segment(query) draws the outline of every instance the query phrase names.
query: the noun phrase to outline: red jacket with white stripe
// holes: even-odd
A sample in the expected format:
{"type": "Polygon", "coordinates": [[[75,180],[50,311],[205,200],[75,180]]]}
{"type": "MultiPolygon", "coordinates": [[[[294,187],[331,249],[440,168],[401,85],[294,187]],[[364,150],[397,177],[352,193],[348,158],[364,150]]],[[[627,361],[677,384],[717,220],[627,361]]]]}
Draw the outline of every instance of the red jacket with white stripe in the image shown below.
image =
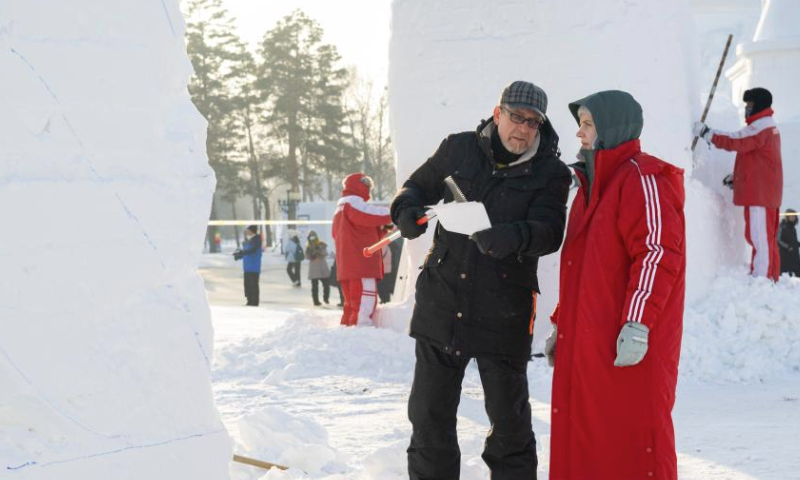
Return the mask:
{"type": "Polygon", "coordinates": [[[339,201],[333,220],[332,234],[335,241],[336,251],[337,280],[346,280],[368,278],[383,279],[383,264],[381,256],[377,254],[370,257],[364,257],[363,249],[379,241],[382,236],[381,226],[392,223],[388,208],[368,204],[369,194],[369,188],[365,185],[353,183],[344,185],[343,196],[339,201]]]}
{"type": "Polygon", "coordinates": [[[556,360],[552,397],[551,480],[623,480],[645,478],[677,479],[674,437],[670,415],[674,402],[682,328],[685,283],[685,235],[683,170],[642,152],[638,140],[632,140],[613,149],[596,151],[595,175],[590,198],[583,173],[575,170],[582,184],[571,207],[560,263],[560,302],[551,319],[557,325],[556,360]],[[627,321],[640,322],[649,327],[649,349],[642,362],[632,367],[615,367],[616,341],[621,328],[627,321]]]}
{"type": "Polygon", "coordinates": [[[770,107],[746,119],[747,126],[736,132],[729,133],[712,130],[711,142],[718,148],[736,152],[734,171],[734,204],[741,206],[763,206],[769,208],[779,208],[782,202],[783,180],[780,134],[772,117],[773,111],[770,107]]]}

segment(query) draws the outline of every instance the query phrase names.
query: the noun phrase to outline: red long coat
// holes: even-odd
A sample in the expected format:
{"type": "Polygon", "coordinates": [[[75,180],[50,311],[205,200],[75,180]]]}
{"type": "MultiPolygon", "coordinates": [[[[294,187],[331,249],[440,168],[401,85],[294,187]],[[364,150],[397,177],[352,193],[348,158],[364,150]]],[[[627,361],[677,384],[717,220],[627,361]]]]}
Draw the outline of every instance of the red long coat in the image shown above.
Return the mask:
{"type": "Polygon", "coordinates": [[[773,118],[773,110],[769,108],[747,118],[747,126],[736,132],[730,133],[714,131],[711,141],[718,148],[736,152],[736,157],[733,176],[734,187],[733,204],[741,206],[762,206],[775,209],[780,208],[782,199],[783,181],[780,135],[773,118]]]}
{"type": "Polygon", "coordinates": [[[376,206],[367,203],[369,196],[369,188],[359,181],[363,174],[352,174],[346,178],[342,197],[339,201],[333,218],[332,233],[336,248],[337,280],[348,280],[366,278],[382,279],[384,275],[381,255],[377,254],[370,257],[364,257],[363,249],[379,241],[382,237],[381,226],[392,223],[387,207],[376,206]]]}
{"type": "MultiPolygon", "coordinates": [[[[671,411],[674,403],[682,329],[685,283],[685,236],[683,170],[641,152],[638,139],[625,143],[612,150],[599,150],[596,155],[595,180],[588,199],[586,187],[581,186],[571,207],[560,267],[560,300],[551,320],[557,324],[557,334],[551,416],[552,422],[550,480],[677,480],[677,466],[671,411]],[[631,367],[615,367],[616,339],[625,321],[641,322],[649,327],[649,350],[641,363],[631,367]]],[[[586,184],[584,175],[578,171],[582,186],[586,184]]]]}

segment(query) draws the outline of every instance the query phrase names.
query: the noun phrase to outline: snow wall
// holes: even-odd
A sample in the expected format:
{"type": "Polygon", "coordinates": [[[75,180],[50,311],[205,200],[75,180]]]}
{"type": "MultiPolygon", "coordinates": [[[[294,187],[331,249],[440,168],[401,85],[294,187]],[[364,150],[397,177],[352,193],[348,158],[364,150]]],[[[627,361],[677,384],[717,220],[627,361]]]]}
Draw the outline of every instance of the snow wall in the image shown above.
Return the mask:
{"type": "Polygon", "coordinates": [[[0,254],[0,478],[105,480],[115,478],[217,480],[227,478],[231,446],[212,399],[209,362],[212,346],[210,314],[201,277],[196,272],[215,180],[205,155],[205,122],[192,103],[186,87],[192,71],[184,43],[184,24],[178,0],[143,2],[3,0],[0,14],[0,214],[4,227],[0,254]]]}
{"type": "MultiPolygon", "coordinates": [[[[575,137],[577,127],[567,108],[568,103],[600,90],[618,89],[630,92],[643,106],[645,124],[641,142],[644,150],[686,169],[688,277],[688,301],[701,298],[720,265],[741,263],[744,252],[734,247],[741,236],[728,203],[717,187],[710,188],[692,177],[691,124],[700,115],[698,73],[700,66],[692,15],[687,1],[630,0],[576,1],[521,0],[496,3],[473,0],[449,0],[432,3],[419,0],[394,0],[393,7],[389,81],[392,135],[396,149],[399,184],[429,157],[448,133],[475,129],[480,119],[489,117],[504,85],[520,78],[543,87],[549,96],[548,114],[559,135],[563,161],[572,164],[580,144],[575,137]]],[[[557,299],[558,253],[540,260],[539,274],[542,291],[534,343],[540,344],[550,327],[546,320],[557,299]]],[[[430,235],[409,243],[409,280],[413,283],[421,260],[430,243],[430,235]]]]}

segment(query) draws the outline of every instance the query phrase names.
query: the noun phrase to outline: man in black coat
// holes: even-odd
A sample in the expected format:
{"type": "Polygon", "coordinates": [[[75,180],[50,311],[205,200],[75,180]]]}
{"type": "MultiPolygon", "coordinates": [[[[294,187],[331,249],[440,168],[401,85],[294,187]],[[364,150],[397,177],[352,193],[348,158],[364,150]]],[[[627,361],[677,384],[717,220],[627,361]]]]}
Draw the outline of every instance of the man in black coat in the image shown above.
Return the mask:
{"type": "Polygon", "coordinates": [[[530,355],[536,302],[538,257],[555,252],[561,244],[566,220],[566,203],[572,174],[559,158],[558,137],[546,116],[547,98],[543,90],[529,82],[515,81],[505,88],[491,118],[482,122],[475,131],[449,135],[430,158],[410,176],[396,196],[391,206],[391,216],[405,238],[414,239],[428,228],[415,222],[425,214],[425,206],[454,200],[443,179],[452,176],[467,199],[484,203],[493,227],[468,236],[449,232],[438,223],[431,248],[418,278],[410,335],[417,340],[415,373],[408,408],[413,431],[408,453],[410,479],[459,479],[460,455],[456,434],[456,415],[465,368],[471,358],[476,359],[484,390],[486,409],[491,425],[482,457],[492,471],[492,480],[535,480],[537,462],[528,395],[527,366],[530,355]]]}
{"type": "Polygon", "coordinates": [[[798,250],[799,243],[796,228],[798,220],[796,211],[792,209],[786,209],[786,215],[780,224],[777,237],[777,241],[779,246],[781,274],[788,273],[792,276],[800,277],[800,254],[798,250]]]}

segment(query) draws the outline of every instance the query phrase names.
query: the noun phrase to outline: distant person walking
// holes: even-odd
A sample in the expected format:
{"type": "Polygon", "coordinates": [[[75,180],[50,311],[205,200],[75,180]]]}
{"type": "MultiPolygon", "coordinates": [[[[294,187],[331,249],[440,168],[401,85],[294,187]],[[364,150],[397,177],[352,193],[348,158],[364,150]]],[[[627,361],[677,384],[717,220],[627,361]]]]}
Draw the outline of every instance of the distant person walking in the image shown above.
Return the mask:
{"type": "Polygon", "coordinates": [[[342,196],[339,201],[334,215],[332,233],[335,241],[336,251],[337,278],[341,285],[345,301],[341,325],[354,326],[358,324],[370,324],[377,301],[377,281],[383,277],[383,265],[381,256],[364,257],[363,252],[364,248],[373,244],[381,238],[381,227],[391,222],[388,208],[368,204],[373,183],[371,178],[362,173],[354,173],[346,177],[343,182],[342,196]]]}
{"type": "Polygon", "coordinates": [[[763,88],[754,88],[744,92],[746,127],[736,132],[723,132],[711,129],[702,122],[695,122],[693,133],[717,148],[736,152],[733,176],[733,204],[744,207],[746,241],[752,247],[751,274],[757,277],[767,277],[777,282],[780,272],[780,257],[777,244],[777,233],[779,222],[779,209],[782,199],[783,180],[780,135],[773,117],[771,92],[763,88]]]}
{"type": "Polygon", "coordinates": [[[262,242],[256,225],[251,225],[246,228],[244,234],[245,238],[244,249],[235,251],[233,255],[235,260],[243,260],[244,280],[244,293],[247,300],[246,306],[258,306],[260,291],[259,282],[261,269],[262,253],[262,242]]]}
{"type": "Polygon", "coordinates": [[[304,255],[303,250],[300,244],[299,233],[293,230],[289,232],[289,237],[285,245],[284,251],[284,255],[287,262],[287,273],[293,285],[299,287],[301,286],[301,263],[304,259],[304,255]]]}
{"type": "Polygon", "coordinates": [[[327,262],[327,244],[319,239],[315,231],[311,230],[307,237],[306,256],[309,261],[308,276],[312,284],[312,298],[315,306],[320,306],[319,295],[319,285],[321,282],[323,289],[323,300],[325,304],[329,304],[330,288],[329,278],[331,273],[330,268],[327,262]]]}
{"type": "Polygon", "coordinates": [[[798,252],[798,238],[796,228],[798,221],[797,212],[792,209],[786,209],[786,215],[780,224],[777,242],[780,250],[781,274],[788,273],[792,276],[800,277],[800,255],[798,252]]]}

